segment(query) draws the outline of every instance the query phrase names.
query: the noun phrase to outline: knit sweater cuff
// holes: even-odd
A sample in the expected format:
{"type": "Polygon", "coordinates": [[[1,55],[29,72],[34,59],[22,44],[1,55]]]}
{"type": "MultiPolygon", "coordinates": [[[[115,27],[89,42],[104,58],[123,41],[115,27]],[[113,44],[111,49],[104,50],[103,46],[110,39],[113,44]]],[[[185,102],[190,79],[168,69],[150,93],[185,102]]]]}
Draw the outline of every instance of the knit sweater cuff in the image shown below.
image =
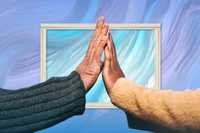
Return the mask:
{"type": "MultiPolygon", "coordinates": [[[[80,112],[77,112],[77,116],[79,113],[79,115],[83,114],[85,110],[86,98],[85,96],[86,94],[85,88],[82,80],[81,79],[81,78],[78,72],[74,71],[70,74],[70,77],[76,78],[77,79],[76,84],[79,84],[76,86],[80,86],[74,89],[77,90],[77,94],[80,96],[78,96],[80,101],[79,104],[76,105],[82,108],[78,111],[80,112]]],[[[73,86],[73,83],[72,84],[73,86]]]]}

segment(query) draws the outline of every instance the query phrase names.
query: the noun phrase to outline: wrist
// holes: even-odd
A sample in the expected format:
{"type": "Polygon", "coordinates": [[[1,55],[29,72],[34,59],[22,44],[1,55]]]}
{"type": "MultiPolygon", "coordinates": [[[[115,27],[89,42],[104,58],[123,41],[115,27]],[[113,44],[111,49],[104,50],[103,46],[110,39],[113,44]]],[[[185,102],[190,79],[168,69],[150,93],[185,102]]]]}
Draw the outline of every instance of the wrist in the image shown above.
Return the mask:
{"type": "Polygon", "coordinates": [[[83,73],[81,72],[77,69],[75,70],[79,75],[81,81],[82,81],[84,88],[84,89],[87,93],[88,90],[88,87],[85,80],[84,79],[83,73]]]}
{"type": "Polygon", "coordinates": [[[110,91],[110,94],[109,94],[112,104],[118,107],[120,107],[120,102],[122,102],[124,98],[124,94],[125,95],[130,93],[126,90],[126,84],[123,83],[124,79],[125,78],[120,78],[118,79],[117,79],[110,91]]]}

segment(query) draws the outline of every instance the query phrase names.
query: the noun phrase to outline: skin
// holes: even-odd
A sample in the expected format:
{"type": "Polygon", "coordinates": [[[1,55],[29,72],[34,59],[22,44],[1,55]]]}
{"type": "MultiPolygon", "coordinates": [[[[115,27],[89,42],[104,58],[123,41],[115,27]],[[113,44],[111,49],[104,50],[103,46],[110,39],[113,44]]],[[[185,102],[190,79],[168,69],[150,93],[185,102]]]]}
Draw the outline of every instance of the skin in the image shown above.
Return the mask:
{"type": "Polygon", "coordinates": [[[78,67],[77,67],[75,71],[79,73],[84,85],[86,91],[89,91],[96,81],[98,77],[101,72],[103,64],[101,61],[101,55],[106,44],[108,39],[108,26],[104,21],[104,17],[100,16],[102,17],[99,17],[96,25],[96,29],[91,40],[89,44],[89,49],[88,47],[87,53],[83,60],[78,67]]]}
{"type": "Polygon", "coordinates": [[[121,68],[120,67],[119,63],[118,63],[116,51],[112,37],[112,36],[109,32],[108,36],[109,36],[108,38],[106,47],[104,49],[105,58],[103,71],[102,76],[103,74],[103,80],[108,93],[108,94],[112,91],[113,91],[112,89],[114,85],[119,78],[125,77],[125,76],[121,68]]]}
{"type": "Polygon", "coordinates": [[[90,89],[95,83],[98,78],[98,77],[102,70],[103,80],[107,91],[109,94],[118,78],[125,77],[123,71],[122,71],[118,62],[115,48],[114,43],[112,37],[112,35],[110,34],[108,25],[105,23],[104,18],[103,16],[99,17],[96,25],[96,29],[90,42],[89,47],[87,51],[87,53],[83,60],[80,64],[76,69],[75,71],[76,71],[80,74],[81,80],[82,80],[86,91],[89,91],[90,89]],[[101,55],[104,50],[105,58],[104,63],[101,62],[101,55]]]}

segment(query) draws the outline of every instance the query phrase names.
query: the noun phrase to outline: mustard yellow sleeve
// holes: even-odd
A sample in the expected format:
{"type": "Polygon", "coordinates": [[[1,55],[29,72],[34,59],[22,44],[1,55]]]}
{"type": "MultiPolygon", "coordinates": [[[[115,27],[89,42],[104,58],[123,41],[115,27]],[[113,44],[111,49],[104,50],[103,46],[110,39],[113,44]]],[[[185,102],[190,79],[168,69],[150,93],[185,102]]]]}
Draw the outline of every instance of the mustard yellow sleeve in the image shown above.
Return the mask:
{"type": "Polygon", "coordinates": [[[188,91],[178,91],[162,90],[146,89],[142,86],[135,83],[124,78],[119,78],[115,84],[110,94],[112,102],[117,106],[127,112],[133,118],[139,119],[148,123],[156,125],[162,129],[169,129],[169,131],[182,132],[200,132],[200,90],[188,91]]]}

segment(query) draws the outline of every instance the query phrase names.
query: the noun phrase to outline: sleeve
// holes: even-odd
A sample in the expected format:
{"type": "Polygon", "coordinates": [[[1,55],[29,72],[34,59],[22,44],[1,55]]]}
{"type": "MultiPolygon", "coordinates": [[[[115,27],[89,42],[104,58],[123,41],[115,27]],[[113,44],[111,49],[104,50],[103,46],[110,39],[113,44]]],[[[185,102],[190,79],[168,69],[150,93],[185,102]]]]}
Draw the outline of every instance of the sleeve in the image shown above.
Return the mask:
{"type": "Polygon", "coordinates": [[[82,82],[78,73],[74,71],[67,77],[54,77],[44,82],[34,86],[14,91],[0,89],[0,133],[21,132],[19,133],[26,132],[32,132],[49,127],[58,123],[70,117],[75,115],[79,115],[83,113],[85,109],[85,91],[84,86],[82,82]]]}
{"type": "Polygon", "coordinates": [[[111,95],[111,99],[114,104],[119,107],[123,109],[126,113],[128,117],[129,127],[159,132],[163,132],[170,133],[174,132],[178,133],[179,132],[184,132],[186,133],[191,132],[193,133],[200,132],[200,91],[199,89],[192,91],[178,91],[164,90],[146,89],[142,86],[138,85],[133,82],[123,78],[119,78],[115,84],[110,95],[111,95]]]}

